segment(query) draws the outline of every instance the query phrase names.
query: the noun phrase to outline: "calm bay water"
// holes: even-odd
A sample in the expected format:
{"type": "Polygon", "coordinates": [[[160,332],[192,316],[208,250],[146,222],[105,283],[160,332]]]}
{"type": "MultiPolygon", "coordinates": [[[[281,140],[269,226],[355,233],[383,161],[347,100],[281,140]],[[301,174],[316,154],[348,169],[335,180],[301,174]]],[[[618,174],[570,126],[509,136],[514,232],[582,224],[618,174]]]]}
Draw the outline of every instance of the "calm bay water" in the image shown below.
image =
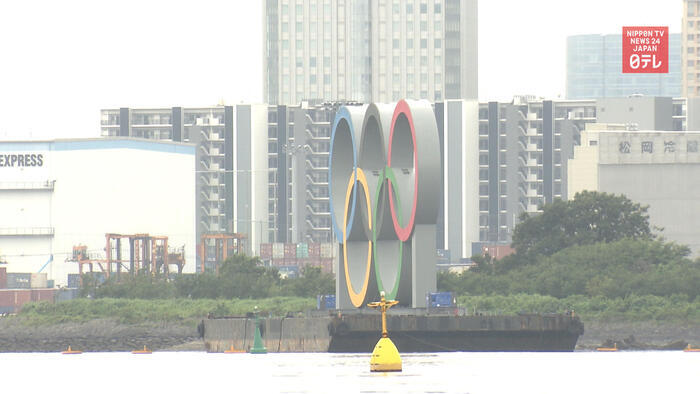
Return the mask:
{"type": "Polygon", "coordinates": [[[135,355],[128,353],[86,353],[79,355],[65,355],[50,353],[0,354],[0,393],[186,393],[425,393],[700,393],[700,353],[668,352],[627,352],[607,353],[587,352],[565,353],[447,353],[403,355],[403,373],[369,373],[369,354],[273,354],[261,355],[239,354],[210,354],[198,352],[156,352],[150,355],[135,355]]]}

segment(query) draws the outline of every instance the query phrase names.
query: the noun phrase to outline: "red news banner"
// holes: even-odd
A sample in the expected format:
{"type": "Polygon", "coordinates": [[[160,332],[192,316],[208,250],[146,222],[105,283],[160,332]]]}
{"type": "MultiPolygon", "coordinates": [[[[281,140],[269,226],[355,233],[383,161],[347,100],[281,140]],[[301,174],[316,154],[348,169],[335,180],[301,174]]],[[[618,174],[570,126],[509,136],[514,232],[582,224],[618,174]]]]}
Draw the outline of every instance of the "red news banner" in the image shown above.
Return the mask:
{"type": "Polygon", "coordinates": [[[623,73],[668,73],[668,40],[669,30],[667,26],[663,27],[647,27],[623,27],[622,32],[622,53],[623,73]]]}

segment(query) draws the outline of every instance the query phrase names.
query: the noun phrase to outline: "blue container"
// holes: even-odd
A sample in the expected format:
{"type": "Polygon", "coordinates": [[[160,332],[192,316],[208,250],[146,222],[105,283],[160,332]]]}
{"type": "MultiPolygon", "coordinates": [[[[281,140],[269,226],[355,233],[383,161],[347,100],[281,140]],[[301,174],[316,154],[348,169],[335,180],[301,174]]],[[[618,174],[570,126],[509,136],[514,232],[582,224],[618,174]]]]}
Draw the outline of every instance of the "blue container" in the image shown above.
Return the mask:
{"type": "Polygon", "coordinates": [[[440,292],[438,293],[429,293],[428,300],[428,305],[431,307],[449,307],[453,306],[453,298],[451,292],[440,292]]]}
{"type": "Polygon", "coordinates": [[[68,274],[67,277],[67,287],[70,288],[79,288],[80,286],[80,275],[78,274],[68,274]]]}
{"type": "Polygon", "coordinates": [[[317,309],[322,310],[326,310],[335,309],[336,307],[336,296],[334,295],[318,295],[317,298],[317,309]]]}

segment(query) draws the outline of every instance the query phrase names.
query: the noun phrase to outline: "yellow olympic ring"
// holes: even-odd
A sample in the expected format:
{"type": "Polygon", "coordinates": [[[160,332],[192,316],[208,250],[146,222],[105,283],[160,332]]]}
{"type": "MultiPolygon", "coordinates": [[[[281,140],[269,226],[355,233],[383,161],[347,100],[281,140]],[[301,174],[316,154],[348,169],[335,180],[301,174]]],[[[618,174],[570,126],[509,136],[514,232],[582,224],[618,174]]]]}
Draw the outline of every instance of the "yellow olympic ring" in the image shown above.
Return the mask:
{"type": "MultiPolygon", "coordinates": [[[[343,259],[344,263],[345,279],[348,286],[348,291],[352,304],[356,307],[362,307],[368,289],[372,258],[372,240],[367,241],[368,246],[367,261],[362,287],[359,292],[355,292],[349,273],[347,253],[347,226],[348,210],[351,200],[352,190],[355,185],[355,181],[354,177],[350,177],[346,193],[345,204],[343,228],[343,240],[345,240],[342,245],[343,249],[343,259]]],[[[368,214],[367,218],[372,218],[371,203],[367,181],[365,174],[361,168],[357,168],[356,179],[362,187],[364,192],[368,214]]],[[[368,224],[371,233],[372,228],[371,219],[368,224]]]]}

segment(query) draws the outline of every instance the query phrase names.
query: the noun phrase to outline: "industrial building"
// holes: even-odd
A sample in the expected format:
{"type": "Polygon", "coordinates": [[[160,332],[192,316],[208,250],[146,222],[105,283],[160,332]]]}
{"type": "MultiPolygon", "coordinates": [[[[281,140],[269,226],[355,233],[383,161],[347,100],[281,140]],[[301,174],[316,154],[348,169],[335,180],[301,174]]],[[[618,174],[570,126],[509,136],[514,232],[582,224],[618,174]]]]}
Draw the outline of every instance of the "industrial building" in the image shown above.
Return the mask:
{"type": "Polygon", "coordinates": [[[439,101],[446,99],[477,99],[477,30],[477,0],[375,0],[326,1],[312,0],[301,2],[286,0],[265,0],[263,4],[264,25],[263,32],[264,49],[263,60],[264,84],[264,101],[271,104],[295,105],[303,100],[378,102],[390,102],[405,98],[439,101]]]}
{"type": "Polygon", "coordinates": [[[667,240],[690,246],[694,256],[700,255],[700,231],[697,224],[700,219],[700,184],[695,181],[700,175],[700,131],[675,132],[671,131],[645,131],[629,130],[623,125],[601,125],[589,125],[581,135],[581,145],[575,147],[574,157],[569,160],[568,177],[570,196],[582,190],[597,191],[624,195],[635,202],[649,206],[650,225],[664,229],[660,234],[667,240]]]}
{"type": "Polygon", "coordinates": [[[639,94],[647,96],[659,96],[680,97],[682,93],[681,84],[681,45],[682,37],[679,33],[669,35],[669,73],[645,74],[622,74],[622,37],[620,33],[603,35],[597,34],[576,35],[567,37],[566,80],[566,98],[570,100],[603,98],[610,97],[624,97],[635,94],[639,94]]]}
{"type": "Polygon", "coordinates": [[[62,286],[67,285],[67,274],[79,272],[79,264],[72,263],[74,247],[82,245],[91,258],[105,259],[107,253],[105,239],[107,233],[154,235],[167,238],[168,246],[183,251],[185,260],[184,272],[195,272],[195,147],[187,144],[116,137],[112,139],[89,139],[34,141],[4,141],[0,143],[0,248],[8,273],[47,273],[49,279],[62,286]]]}

